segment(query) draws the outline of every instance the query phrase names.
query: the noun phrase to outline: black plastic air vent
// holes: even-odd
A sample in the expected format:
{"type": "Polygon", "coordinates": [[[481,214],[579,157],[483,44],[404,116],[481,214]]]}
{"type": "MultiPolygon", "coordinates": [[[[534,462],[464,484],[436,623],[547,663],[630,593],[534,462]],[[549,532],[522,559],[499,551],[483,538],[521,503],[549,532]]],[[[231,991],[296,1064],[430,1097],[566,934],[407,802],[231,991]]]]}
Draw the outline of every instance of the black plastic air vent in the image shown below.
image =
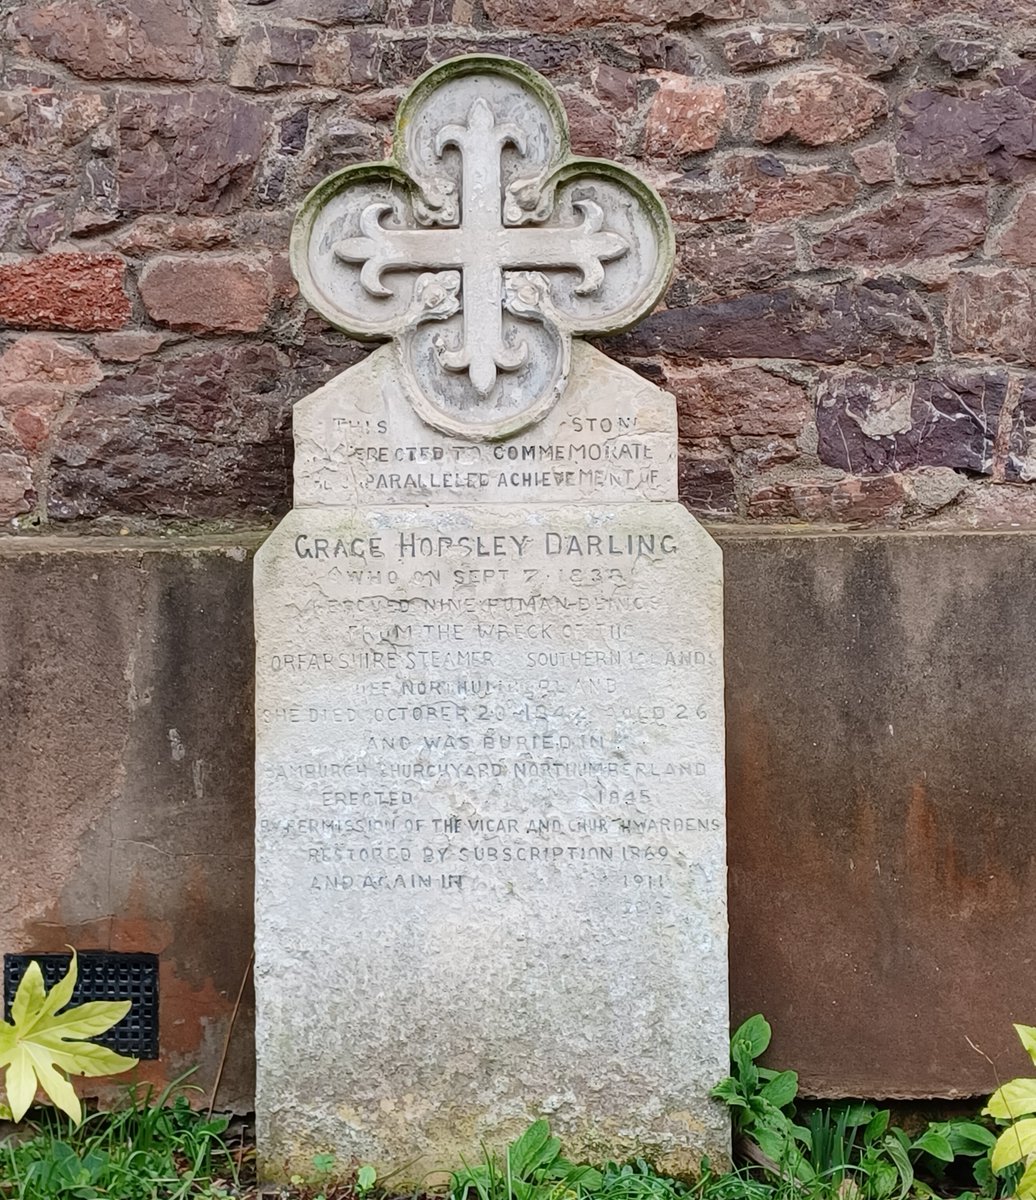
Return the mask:
{"type": "MultiPolygon", "coordinates": [[[[130,1000],[132,1006],[127,1016],[108,1032],[94,1040],[120,1053],[143,1059],[157,1059],[159,1050],[158,989],[158,957],[151,954],[102,951],[78,951],[78,978],[71,1003],[75,1005],[100,1000],[130,1000]]],[[[71,959],[71,954],[5,954],[4,959],[4,1018],[10,1020],[11,1006],[18,985],[31,961],[39,962],[48,990],[66,973],[71,959]]]]}

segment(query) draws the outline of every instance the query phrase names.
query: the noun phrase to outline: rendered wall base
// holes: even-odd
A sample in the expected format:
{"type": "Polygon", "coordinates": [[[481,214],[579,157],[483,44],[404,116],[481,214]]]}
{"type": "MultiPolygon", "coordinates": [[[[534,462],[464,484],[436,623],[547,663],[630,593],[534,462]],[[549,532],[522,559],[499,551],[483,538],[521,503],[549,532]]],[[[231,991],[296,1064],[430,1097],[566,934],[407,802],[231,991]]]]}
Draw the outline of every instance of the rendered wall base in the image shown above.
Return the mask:
{"type": "MultiPolygon", "coordinates": [[[[992,1069],[967,1043],[967,1037],[996,1059],[1002,1076],[1023,1070],[1010,1022],[1036,1020],[1028,957],[1036,910],[1032,783],[1036,776],[1036,533],[848,534],[739,533],[718,527],[725,558],[732,1010],[735,1019],[762,1010],[776,1026],[772,1060],[799,1070],[804,1091],[819,1095],[923,1097],[977,1095],[993,1088],[992,1069]]],[[[251,951],[252,757],[251,553],[261,539],[0,539],[0,953],[78,947],[153,951],[161,955],[161,1061],[141,1067],[147,1078],[164,1079],[198,1063],[197,1083],[211,1089],[251,951]]],[[[252,1103],[251,1007],[247,988],[217,1100],[218,1107],[248,1110],[252,1103]]]]}

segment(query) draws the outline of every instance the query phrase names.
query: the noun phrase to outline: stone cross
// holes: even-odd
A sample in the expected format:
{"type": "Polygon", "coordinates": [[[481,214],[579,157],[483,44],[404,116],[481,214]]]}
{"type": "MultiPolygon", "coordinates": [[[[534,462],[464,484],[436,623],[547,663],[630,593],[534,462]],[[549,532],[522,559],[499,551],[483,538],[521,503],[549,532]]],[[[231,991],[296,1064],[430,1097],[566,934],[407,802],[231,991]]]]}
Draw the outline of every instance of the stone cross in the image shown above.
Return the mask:
{"type": "Polygon", "coordinates": [[[615,164],[569,156],[565,116],[556,96],[539,76],[511,60],[475,56],[436,67],[420,80],[398,113],[394,160],[346,168],[318,186],[302,204],[293,241],[293,265],[308,301],[334,324],[357,336],[395,339],[404,367],[411,402],[425,421],[446,432],[477,439],[506,437],[540,420],[565,388],[569,371],[571,334],[625,329],[654,306],[671,269],[671,232],[660,200],[645,183],[615,164]]]}

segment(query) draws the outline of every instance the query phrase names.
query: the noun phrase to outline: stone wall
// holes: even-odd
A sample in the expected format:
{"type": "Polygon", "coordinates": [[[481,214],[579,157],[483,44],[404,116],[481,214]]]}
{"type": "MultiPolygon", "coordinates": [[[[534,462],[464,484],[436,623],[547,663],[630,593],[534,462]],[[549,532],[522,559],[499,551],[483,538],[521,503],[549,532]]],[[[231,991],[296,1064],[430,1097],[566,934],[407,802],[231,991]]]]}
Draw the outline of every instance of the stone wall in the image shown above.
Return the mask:
{"type": "MultiPolygon", "coordinates": [[[[715,530],[725,555],[731,1004],[735,1021],[762,1010],[776,1027],[771,1063],[797,1069],[809,1094],[905,1097],[981,1095],[1002,1079],[1027,1069],[1010,1023],[1035,1019],[1030,949],[1036,913],[1036,869],[1030,836],[1036,741],[1032,719],[1036,664],[1031,645],[1036,596],[1036,535],[1029,533],[776,533],[715,530]]],[[[61,950],[69,943],[160,954],[161,1059],[141,1068],[151,1080],[173,1077],[194,1064],[206,1098],[228,1045],[219,1106],[249,1109],[253,1099],[252,1005],[248,989],[236,1024],[231,1020],[252,947],[252,662],[250,537],[229,539],[0,538],[0,820],[0,952],[61,950]]]]}
{"type": "Polygon", "coordinates": [[[267,524],[289,504],[291,403],[366,352],[305,312],[284,255],[292,212],[306,191],[333,168],[382,155],[399,94],[429,64],[472,49],[514,55],[545,73],[563,94],[577,151],[627,161],[659,186],[679,226],[679,267],[662,312],[603,347],[679,397],[684,500],[709,518],[761,522],[1006,526],[1036,514],[1036,325],[1036,45],[1034,0],[800,0],[365,0],[0,0],[4,45],[0,106],[0,518],[20,529],[85,523],[112,530],[185,522],[267,524]]]}

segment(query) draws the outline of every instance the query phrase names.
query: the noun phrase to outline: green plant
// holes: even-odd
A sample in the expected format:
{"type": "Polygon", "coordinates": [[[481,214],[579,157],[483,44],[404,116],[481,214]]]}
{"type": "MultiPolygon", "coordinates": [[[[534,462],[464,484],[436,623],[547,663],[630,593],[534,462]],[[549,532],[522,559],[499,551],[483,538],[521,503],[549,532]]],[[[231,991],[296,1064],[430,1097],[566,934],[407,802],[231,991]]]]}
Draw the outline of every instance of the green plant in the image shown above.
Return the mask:
{"type": "Polygon", "coordinates": [[[357,1173],[355,1185],[357,1194],[362,1197],[368,1195],[374,1187],[377,1180],[377,1173],[375,1168],[370,1165],[362,1165],[359,1169],[357,1173]]]}
{"type": "Polygon", "coordinates": [[[487,1151],[482,1163],[472,1167],[464,1163],[462,1169],[453,1173],[450,1183],[450,1200],[557,1200],[580,1196],[599,1189],[603,1178],[601,1172],[589,1166],[576,1166],[561,1156],[561,1141],[552,1136],[547,1120],[538,1120],[529,1126],[521,1136],[506,1147],[502,1164],[487,1151]]]}
{"type": "MultiPolygon", "coordinates": [[[[1022,1172],[1014,1185],[1014,1195],[1020,1200],[1034,1200],[1036,1196],[1036,1117],[1030,1115],[1036,1113],[1036,1079],[1016,1078],[998,1088],[983,1111],[998,1121],[1009,1121],[1009,1126],[998,1137],[991,1158],[992,1170],[1002,1172],[1019,1163],[1022,1172]]],[[[1024,1049],[1036,1065],[1036,1027],[1015,1024],[1015,1028],[1024,1049]]]]}
{"type": "Polygon", "coordinates": [[[121,1055],[89,1040],[107,1031],[129,1012],[130,1002],[97,1001],[68,1009],[77,978],[77,960],[74,951],[67,974],[48,992],[38,962],[30,963],[19,985],[11,1009],[12,1022],[0,1021],[0,1069],[6,1068],[5,1084],[11,1120],[21,1121],[35,1097],[38,1087],[77,1124],[82,1120],[82,1106],[67,1076],[100,1076],[120,1073],[135,1066],[138,1060],[121,1055]]]}
{"type": "Polygon", "coordinates": [[[798,1115],[796,1105],[798,1081],[795,1072],[763,1068],[755,1061],[769,1046],[772,1028],[758,1013],[738,1028],[731,1038],[732,1073],[715,1087],[711,1094],[731,1107],[738,1150],[760,1171],[771,1177],[842,1198],[857,1197],[861,1200],[904,1200],[910,1194],[934,1194],[929,1186],[918,1179],[918,1172],[939,1181],[949,1165],[967,1159],[981,1195],[994,1195],[989,1155],[996,1138],[989,1130],[971,1120],[931,1123],[914,1141],[902,1129],[890,1126],[890,1112],[873,1104],[847,1102],[813,1107],[798,1115]]]}
{"type": "Polygon", "coordinates": [[[219,1200],[229,1196],[238,1184],[238,1166],[222,1137],[228,1124],[223,1117],[207,1118],[191,1109],[182,1077],[156,1097],[150,1088],[129,1087],[124,1104],[112,1112],[90,1112],[77,1127],[52,1110],[42,1110],[35,1135],[24,1140],[0,1144],[0,1180],[13,1190],[0,1192],[24,1200],[200,1200],[219,1200]]]}

